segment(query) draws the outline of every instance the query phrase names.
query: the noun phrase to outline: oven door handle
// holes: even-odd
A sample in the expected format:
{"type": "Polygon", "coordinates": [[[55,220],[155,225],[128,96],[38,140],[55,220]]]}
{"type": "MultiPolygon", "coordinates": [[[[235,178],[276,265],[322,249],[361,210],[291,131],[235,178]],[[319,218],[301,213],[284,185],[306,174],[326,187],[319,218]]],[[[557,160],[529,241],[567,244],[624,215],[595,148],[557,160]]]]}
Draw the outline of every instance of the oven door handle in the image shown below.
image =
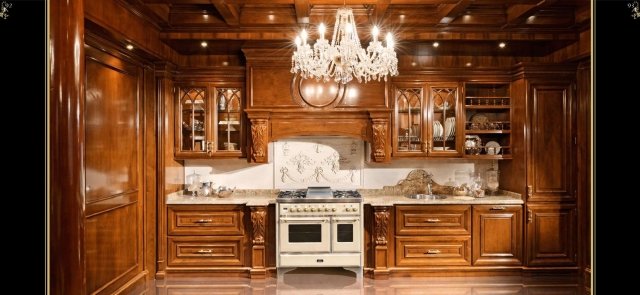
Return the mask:
{"type": "Polygon", "coordinates": [[[347,219],[337,218],[333,218],[333,221],[336,222],[356,222],[360,220],[359,218],[351,218],[347,219]]]}
{"type": "Polygon", "coordinates": [[[317,222],[326,223],[330,221],[326,218],[317,219],[317,218],[312,219],[292,218],[280,217],[280,221],[281,223],[294,222],[314,223],[319,223],[317,222]]]}

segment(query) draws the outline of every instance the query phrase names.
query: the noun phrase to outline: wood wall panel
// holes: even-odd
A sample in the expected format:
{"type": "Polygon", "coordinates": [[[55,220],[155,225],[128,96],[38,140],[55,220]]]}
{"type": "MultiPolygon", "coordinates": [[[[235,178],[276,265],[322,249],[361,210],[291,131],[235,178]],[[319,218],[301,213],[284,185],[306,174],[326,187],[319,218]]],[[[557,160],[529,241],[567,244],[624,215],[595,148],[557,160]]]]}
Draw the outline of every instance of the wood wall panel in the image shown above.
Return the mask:
{"type": "Polygon", "coordinates": [[[134,203],[130,205],[112,210],[107,213],[97,215],[86,220],[86,254],[87,276],[87,292],[92,293],[105,286],[115,280],[121,278],[130,279],[140,267],[138,230],[138,204],[134,203]]]}
{"type": "Polygon", "coordinates": [[[138,188],[138,148],[139,138],[138,98],[139,94],[138,85],[138,73],[112,67],[92,59],[88,59],[86,63],[86,94],[86,202],[90,203],[124,193],[133,192],[138,188]]]}
{"type": "Polygon", "coordinates": [[[248,104],[248,108],[263,108],[286,107],[301,107],[292,100],[290,87],[292,75],[289,67],[279,67],[273,66],[251,66],[249,69],[249,76],[247,81],[251,81],[250,86],[251,90],[248,104]]]}

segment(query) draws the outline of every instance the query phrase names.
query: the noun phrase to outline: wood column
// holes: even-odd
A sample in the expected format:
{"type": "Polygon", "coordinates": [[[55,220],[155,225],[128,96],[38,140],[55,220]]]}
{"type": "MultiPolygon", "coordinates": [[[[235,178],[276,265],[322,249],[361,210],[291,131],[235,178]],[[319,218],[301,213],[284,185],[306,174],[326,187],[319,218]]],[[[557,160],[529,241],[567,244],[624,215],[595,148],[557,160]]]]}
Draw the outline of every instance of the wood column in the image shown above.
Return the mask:
{"type": "Polygon", "coordinates": [[[86,290],[84,236],[85,205],[84,134],[85,73],[84,32],[84,0],[52,0],[49,5],[50,11],[49,60],[51,65],[49,108],[50,155],[49,177],[50,191],[49,199],[50,253],[50,293],[67,295],[84,294],[86,290]]]}
{"type": "Polygon", "coordinates": [[[250,274],[251,278],[266,278],[266,267],[265,234],[267,206],[250,206],[251,212],[252,233],[251,266],[250,274]]]}
{"type": "Polygon", "coordinates": [[[374,235],[373,239],[374,249],[374,264],[373,277],[376,279],[387,279],[389,275],[388,262],[388,238],[389,230],[390,212],[391,206],[373,206],[374,216],[374,235]]]}

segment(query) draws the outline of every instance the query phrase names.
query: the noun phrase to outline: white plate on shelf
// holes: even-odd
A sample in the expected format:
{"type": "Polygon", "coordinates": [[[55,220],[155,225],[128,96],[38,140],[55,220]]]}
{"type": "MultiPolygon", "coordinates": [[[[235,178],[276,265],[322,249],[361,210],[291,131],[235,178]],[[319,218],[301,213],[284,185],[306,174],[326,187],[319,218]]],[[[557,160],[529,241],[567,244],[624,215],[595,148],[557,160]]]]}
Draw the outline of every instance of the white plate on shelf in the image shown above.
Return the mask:
{"type": "Polygon", "coordinates": [[[488,156],[489,155],[497,155],[499,154],[501,149],[500,144],[494,141],[490,141],[485,144],[485,150],[488,156]]]}

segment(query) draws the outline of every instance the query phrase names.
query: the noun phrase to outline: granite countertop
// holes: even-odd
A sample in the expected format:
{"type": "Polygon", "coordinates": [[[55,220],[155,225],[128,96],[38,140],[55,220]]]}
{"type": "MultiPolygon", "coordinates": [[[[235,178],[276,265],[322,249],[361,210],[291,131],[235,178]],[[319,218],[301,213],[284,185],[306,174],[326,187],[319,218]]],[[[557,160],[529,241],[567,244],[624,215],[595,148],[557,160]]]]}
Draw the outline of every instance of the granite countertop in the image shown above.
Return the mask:
{"type": "MultiPolygon", "coordinates": [[[[447,195],[447,198],[438,200],[428,200],[410,199],[402,195],[393,195],[377,190],[362,190],[363,203],[375,206],[387,206],[409,204],[487,204],[496,205],[523,204],[520,194],[506,191],[500,191],[497,195],[480,198],[452,196],[447,195]]],[[[279,190],[236,190],[233,195],[227,198],[209,197],[196,197],[185,195],[180,191],[167,195],[166,204],[210,204],[214,205],[233,204],[244,204],[248,206],[265,206],[275,203],[275,199],[279,190]]]]}

